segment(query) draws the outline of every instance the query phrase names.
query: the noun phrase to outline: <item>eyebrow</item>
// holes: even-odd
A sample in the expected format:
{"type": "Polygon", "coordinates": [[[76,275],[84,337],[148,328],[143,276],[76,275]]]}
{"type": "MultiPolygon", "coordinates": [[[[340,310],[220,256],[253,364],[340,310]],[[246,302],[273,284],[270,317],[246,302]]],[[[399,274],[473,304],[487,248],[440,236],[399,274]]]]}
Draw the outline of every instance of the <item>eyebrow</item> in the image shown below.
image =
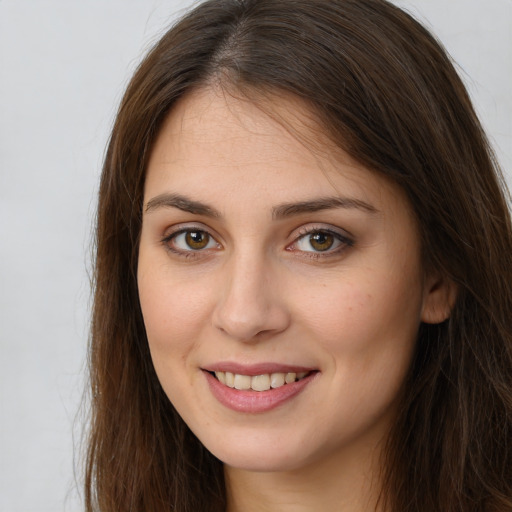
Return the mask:
{"type": "MultiPolygon", "coordinates": [[[[358,209],[373,214],[379,213],[377,209],[369,203],[355,198],[339,197],[323,197],[310,200],[297,202],[285,203],[275,206],[272,210],[272,218],[278,220],[306,213],[311,213],[324,210],[335,209],[358,209]]],[[[218,218],[222,217],[221,213],[214,208],[201,202],[190,199],[183,195],[177,194],[164,193],[155,197],[148,201],[145,208],[145,212],[149,212],[161,208],[176,208],[191,214],[200,215],[212,218],[218,218]]]]}
{"type": "Polygon", "coordinates": [[[272,218],[276,219],[280,219],[292,216],[297,215],[331,209],[358,209],[373,214],[379,213],[375,207],[364,201],[355,198],[339,197],[325,197],[311,200],[292,203],[287,203],[279,205],[273,208],[272,218]]]}
{"type": "Polygon", "coordinates": [[[145,212],[149,212],[156,209],[163,208],[176,208],[192,214],[215,218],[221,217],[220,212],[213,208],[201,202],[192,200],[180,194],[169,194],[165,193],[152,198],[146,205],[145,212]]]}

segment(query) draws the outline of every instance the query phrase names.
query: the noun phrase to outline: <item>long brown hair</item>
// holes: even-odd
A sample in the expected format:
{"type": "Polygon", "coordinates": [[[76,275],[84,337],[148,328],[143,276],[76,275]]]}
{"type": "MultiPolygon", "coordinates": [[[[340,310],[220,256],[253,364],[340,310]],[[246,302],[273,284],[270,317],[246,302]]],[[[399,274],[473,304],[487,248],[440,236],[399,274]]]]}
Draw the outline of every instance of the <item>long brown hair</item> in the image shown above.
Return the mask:
{"type": "Polygon", "coordinates": [[[104,164],[98,205],[94,302],[90,350],[92,409],[85,482],[87,511],[223,511],[226,503],[222,466],[189,431],[162,390],[152,366],[138,298],[136,274],[145,169],[152,144],[166,115],[184,94],[213,80],[250,97],[252,92],[290,93],[305,100],[321,121],[327,135],[363,165],[390,177],[405,190],[418,218],[425,263],[457,284],[457,298],[450,320],[438,325],[421,324],[414,360],[402,391],[400,412],[385,449],[382,503],[396,512],[510,512],[512,506],[512,228],[503,179],[461,80],[440,44],[410,16],[383,0],[209,0],[199,5],[168,32],[142,62],[129,85],[118,112],[104,164]]]}

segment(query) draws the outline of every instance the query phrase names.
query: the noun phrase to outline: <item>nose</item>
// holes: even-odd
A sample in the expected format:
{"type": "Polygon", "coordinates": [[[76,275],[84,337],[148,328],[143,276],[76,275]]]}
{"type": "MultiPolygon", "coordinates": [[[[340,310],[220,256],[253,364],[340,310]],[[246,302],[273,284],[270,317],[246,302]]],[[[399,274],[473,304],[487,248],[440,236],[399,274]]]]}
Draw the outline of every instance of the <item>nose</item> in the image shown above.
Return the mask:
{"type": "Polygon", "coordinates": [[[248,342],[254,342],[265,339],[286,330],[290,322],[290,317],[283,291],[283,287],[280,287],[279,271],[262,257],[250,256],[246,258],[233,256],[233,261],[226,265],[226,271],[222,273],[222,283],[220,287],[220,298],[214,310],[213,321],[214,326],[228,336],[239,341],[248,342]]]}

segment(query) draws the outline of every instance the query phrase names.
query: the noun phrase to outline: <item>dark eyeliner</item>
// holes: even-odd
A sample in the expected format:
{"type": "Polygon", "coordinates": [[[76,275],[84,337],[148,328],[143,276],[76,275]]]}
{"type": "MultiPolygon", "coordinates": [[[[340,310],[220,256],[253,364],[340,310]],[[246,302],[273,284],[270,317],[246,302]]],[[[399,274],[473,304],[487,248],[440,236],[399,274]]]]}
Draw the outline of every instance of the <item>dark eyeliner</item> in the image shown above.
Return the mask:
{"type": "Polygon", "coordinates": [[[292,247],[296,245],[298,241],[307,236],[317,233],[325,233],[331,235],[342,244],[333,250],[319,251],[298,251],[301,255],[303,257],[309,258],[317,260],[323,258],[336,257],[355,245],[354,237],[343,234],[338,231],[331,228],[326,228],[318,226],[319,227],[306,227],[299,229],[294,241],[291,245],[292,247]]]}
{"type": "Polygon", "coordinates": [[[180,227],[174,231],[164,236],[160,239],[160,243],[163,245],[165,250],[169,252],[173,255],[184,258],[196,258],[200,257],[204,250],[193,250],[192,248],[189,250],[181,250],[173,248],[170,242],[181,234],[186,233],[192,231],[196,231],[204,233],[208,235],[212,239],[216,241],[216,238],[212,236],[210,232],[202,227],[191,225],[193,226],[180,227]]]}

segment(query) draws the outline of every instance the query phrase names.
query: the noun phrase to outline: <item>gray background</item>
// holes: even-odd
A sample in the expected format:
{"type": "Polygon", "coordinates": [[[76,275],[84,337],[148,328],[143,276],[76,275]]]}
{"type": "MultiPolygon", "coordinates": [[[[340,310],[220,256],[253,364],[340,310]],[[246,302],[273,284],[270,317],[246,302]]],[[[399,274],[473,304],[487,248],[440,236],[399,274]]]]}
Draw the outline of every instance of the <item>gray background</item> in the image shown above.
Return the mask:
{"type": "MultiPolygon", "coordinates": [[[[91,234],[101,162],[111,123],[123,90],[138,61],[176,15],[193,2],[189,0],[93,0],[80,2],[67,0],[0,0],[0,389],[0,512],[48,512],[81,510],[81,503],[75,480],[82,420],[79,408],[85,377],[85,359],[90,301],[89,279],[91,234]]],[[[508,177],[512,184],[512,0],[395,0],[432,28],[457,62],[508,177]]]]}

